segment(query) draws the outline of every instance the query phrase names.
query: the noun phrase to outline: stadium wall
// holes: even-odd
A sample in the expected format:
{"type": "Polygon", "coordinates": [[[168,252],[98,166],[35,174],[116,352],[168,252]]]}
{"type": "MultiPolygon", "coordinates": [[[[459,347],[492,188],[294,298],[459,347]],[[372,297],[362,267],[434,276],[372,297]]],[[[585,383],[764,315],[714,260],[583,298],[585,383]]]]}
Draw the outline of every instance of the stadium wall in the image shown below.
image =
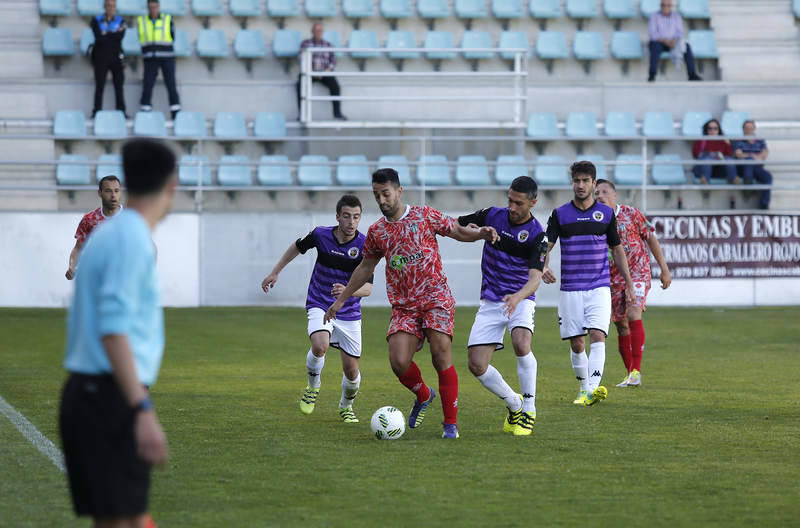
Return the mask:
{"type": "MultiPolygon", "coordinates": [[[[260,288],[260,282],[291,243],[317,225],[331,225],[334,221],[331,213],[207,213],[203,214],[181,213],[170,215],[154,234],[154,241],[158,250],[158,269],[163,291],[162,301],[167,306],[183,307],[204,306],[303,306],[308,280],[315,260],[313,255],[300,256],[283,271],[274,290],[266,297],[260,288]]],[[[74,284],[64,278],[69,253],[74,243],[74,232],[81,218],[79,213],[0,213],[0,247],[6,248],[3,254],[4,281],[0,293],[0,307],[63,307],[68,305],[74,284]]],[[[791,305],[800,303],[800,278],[775,279],[754,279],[676,280],[670,290],[662,291],[655,282],[649,297],[649,305],[682,306],[717,306],[791,305]]],[[[447,239],[440,239],[445,269],[458,305],[476,305],[479,297],[481,244],[466,244],[447,239]]],[[[368,306],[386,306],[383,262],[376,269],[374,294],[363,302],[368,306]]],[[[544,285],[538,294],[537,303],[542,306],[556,306],[558,298],[558,287],[544,285]]],[[[560,256],[556,245],[552,259],[553,268],[559,275],[560,256]]],[[[362,220],[362,231],[378,217],[370,212],[362,220]]],[[[537,217],[544,225],[547,214],[539,213],[537,217]]]]}

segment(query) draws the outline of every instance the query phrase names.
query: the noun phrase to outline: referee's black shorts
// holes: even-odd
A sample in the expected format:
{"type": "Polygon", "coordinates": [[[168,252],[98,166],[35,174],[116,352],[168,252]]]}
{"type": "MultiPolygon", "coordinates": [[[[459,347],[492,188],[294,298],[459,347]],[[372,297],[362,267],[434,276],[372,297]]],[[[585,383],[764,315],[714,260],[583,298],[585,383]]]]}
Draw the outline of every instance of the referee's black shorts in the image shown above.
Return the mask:
{"type": "Polygon", "coordinates": [[[60,412],[60,428],[68,478],[75,514],[96,517],[124,517],[141,515],[147,511],[151,466],[137,457],[134,434],[134,412],[127,403],[111,375],[88,375],[71,373],[63,390],[60,412]]]}

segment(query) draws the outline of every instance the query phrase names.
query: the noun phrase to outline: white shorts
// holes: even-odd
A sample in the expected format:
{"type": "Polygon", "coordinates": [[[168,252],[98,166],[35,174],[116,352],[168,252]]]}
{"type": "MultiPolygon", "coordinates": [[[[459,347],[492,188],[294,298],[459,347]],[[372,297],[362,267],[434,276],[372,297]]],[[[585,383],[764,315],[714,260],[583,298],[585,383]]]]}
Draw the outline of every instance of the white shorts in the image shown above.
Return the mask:
{"type": "Polygon", "coordinates": [[[601,330],[607,336],[610,323],[611,311],[611,296],[609,287],[601,287],[586,291],[560,291],[558,311],[560,335],[563,340],[573,337],[586,335],[589,329],[601,330]]]}
{"type": "Polygon", "coordinates": [[[308,336],[320,331],[327,331],[330,336],[330,345],[341,350],[347,354],[360,359],[361,353],[361,320],[349,321],[334,319],[325,324],[323,322],[325,311],[319,308],[314,307],[307,310],[308,318],[308,336]]]}
{"type": "Polygon", "coordinates": [[[523,299],[517,306],[510,318],[503,313],[505,303],[482,300],[469,336],[468,347],[494,344],[496,351],[504,348],[503,339],[506,328],[511,333],[514,328],[522,327],[534,332],[535,302],[529,299],[523,299]]]}

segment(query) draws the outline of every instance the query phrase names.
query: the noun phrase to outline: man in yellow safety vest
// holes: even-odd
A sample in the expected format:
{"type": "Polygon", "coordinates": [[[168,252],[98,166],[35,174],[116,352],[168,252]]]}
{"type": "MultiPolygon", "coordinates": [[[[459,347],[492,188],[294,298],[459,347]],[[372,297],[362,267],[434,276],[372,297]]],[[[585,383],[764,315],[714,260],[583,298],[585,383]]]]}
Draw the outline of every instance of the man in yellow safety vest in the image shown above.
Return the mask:
{"type": "Polygon", "coordinates": [[[158,74],[158,70],[161,70],[168,92],[171,115],[173,119],[181,108],[175,80],[175,57],[173,43],[175,34],[172,16],[160,14],[159,0],[147,0],[148,15],[137,17],[138,34],[142,49],[142,54],[144,65],[144,73],[142,94],[140,104],[142,111],[152,111],[151,99],[153,87],[158,74]]]}

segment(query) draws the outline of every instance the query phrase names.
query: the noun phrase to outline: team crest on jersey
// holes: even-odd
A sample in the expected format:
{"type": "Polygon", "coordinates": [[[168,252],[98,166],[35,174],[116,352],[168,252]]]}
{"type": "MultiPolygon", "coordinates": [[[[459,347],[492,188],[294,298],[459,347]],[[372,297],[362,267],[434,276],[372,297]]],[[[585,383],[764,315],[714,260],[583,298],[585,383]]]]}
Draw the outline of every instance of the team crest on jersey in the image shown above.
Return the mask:
{"type": "Polygon", "coordinates": [[[418,231],[417,224],[411,224],[409,228],[412,233],[416,233],[418,231]]]}
{"type": "Polygon", "coordinates": [[[592,218],[596,221],[600,222],[604,219],[604,215],[603,212],[599,211],[595,211],[592,216],[592,218]]]}
{"type": "Polygon", "coordinates": [[[525,242],[529,237],[529,232],[526,230],[521,230],[517,235],[517,240],[520,242],[525,242]]]}
{"type": "Polygon", "coordinates": [[[351,247],[348,251],[348,256],[353,259],[357,258],[359,254],[359,249],[356,247],[351,247]]]}

